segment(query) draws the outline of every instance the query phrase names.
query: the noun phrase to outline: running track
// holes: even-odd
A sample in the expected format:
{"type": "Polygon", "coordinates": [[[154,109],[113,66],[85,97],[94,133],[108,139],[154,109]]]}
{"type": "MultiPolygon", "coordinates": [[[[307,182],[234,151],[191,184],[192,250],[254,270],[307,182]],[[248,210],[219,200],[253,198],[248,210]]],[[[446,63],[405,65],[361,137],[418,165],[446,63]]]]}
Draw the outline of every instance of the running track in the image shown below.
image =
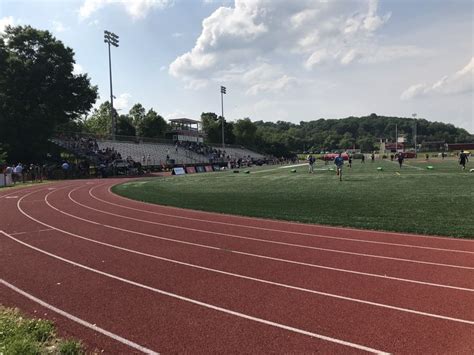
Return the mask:
{"type": "Polygon", "coordinates": [[[5,190],[0,193],[0,304],[18,307],[30,314],[54,320],[63,336],[82,338],[89,349],[103,349],[106,353],[171,352],[214,353],[245,352],[262,353],[277,352],[364,353],[474,353],[474,241],[367,231],[253,219],[152,205],[129,200],[112,194],[109,187],[125,180],[108,179],[56,183],[16,190],[5,190]]]}

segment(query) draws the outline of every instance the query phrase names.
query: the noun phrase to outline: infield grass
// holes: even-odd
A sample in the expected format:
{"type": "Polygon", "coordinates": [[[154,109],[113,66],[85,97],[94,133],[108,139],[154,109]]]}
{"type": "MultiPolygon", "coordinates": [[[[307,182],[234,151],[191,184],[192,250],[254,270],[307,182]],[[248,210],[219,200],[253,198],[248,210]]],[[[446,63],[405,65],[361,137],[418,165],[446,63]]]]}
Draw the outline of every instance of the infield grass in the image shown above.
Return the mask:
{"type": "Polygon", "coordinates": [[[259,168],[243,169],[237,174],[230,171],[158,178],[129,182],[113,187],[114,192],[127,197],[147,202],[192,209],[266,218],[369,229],[470,238],[474,238],[474,173],[469,173],[472,163],[468,164],[465,171],[461,171],[455,159],[433,159],[428,162],[421,160],[407,160],[400,171],[397,161],[378,160],[373,163],[369,160],[362,164],[360,160],[355,160],[351,170],[346,163],[341,183],[334,171],[327,170],[335,165],[317,161],[314,174],[309,174],[306,165],[295,167],[281,166],[271,166],[259,168]],[[428,165],[434,166],[432,170],[426,169],[428,165]],[[244,170],[250,170],[250,174],[244,174],[244,170]],[[295,174],[290,171],[296,169],[295,174]]]}

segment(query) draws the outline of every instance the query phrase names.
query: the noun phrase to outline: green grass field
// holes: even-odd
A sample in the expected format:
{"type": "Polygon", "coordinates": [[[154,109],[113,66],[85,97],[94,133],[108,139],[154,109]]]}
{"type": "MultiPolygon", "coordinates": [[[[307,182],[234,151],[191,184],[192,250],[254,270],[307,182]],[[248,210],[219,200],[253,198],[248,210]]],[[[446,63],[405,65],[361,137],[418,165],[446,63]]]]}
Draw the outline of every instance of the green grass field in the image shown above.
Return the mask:
{"type": "Polygon", "coordinates": [[[469,169],[474,167],[471,162],[463,172],[455,159],[433,159],[428,162],[421,160],[408,160],[400,171],[397,162],[385,161],[367,161],[362,165],[359,159],[354,161],[352,169],[345,165],[343,182],[339,181],[334,171],[329,171],[334,165],[317,161],[314,174],[309,174],[306,166],[296,167],[296,173],[290,171],[295,168],[271,166],[261,168],[243,169],[237,174],[231,171],[159,178],[130,182],[113,187],[114,192],[127,197],[143,201],[179,207],[241,215],[314,223],[347,226],[359,228],[474,238],[474,173],[469,173],[469,169]],[[432,170],[425,169],[429,165],[433,166],[432,170]],[[250,170],[250,174],[244,174],[244,170],[250,170]],[[382,167],[382,172],[376,169],[382,167]]]}

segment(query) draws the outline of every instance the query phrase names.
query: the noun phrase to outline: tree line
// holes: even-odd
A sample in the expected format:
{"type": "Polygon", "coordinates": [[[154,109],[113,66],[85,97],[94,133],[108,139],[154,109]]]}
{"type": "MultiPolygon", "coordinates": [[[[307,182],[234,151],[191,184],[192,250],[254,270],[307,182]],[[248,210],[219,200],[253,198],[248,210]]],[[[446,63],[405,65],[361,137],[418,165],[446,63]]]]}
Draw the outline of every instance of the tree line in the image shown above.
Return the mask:
{"type": "MultiPolygon", "coordinates": [[[[90,112],[98,97],[97,86],[92,85],[88,74],[74,74],[74,51],[57,39],[48,31],[37,30],[29,26],[7,26],[0,38],[0,162],[8,159],[12,161],[42,161],[54,147],[48,140],[58,131],[110,135],[112,126],[110,113],[111,105],[106,101],[90,112]]],[[[323,151],[356,147],[366,152],[374,150],[380,138],[394,139],[396,124],[400,135],[404,135],[408,142],[412,142],[415,122],[417,127],[418,141],[443,141],[449,143],[474,142],[474,136],[454,125],[420,119],[380,116],[373,114],[363,117],[350,117],[342,119],[320,119],[308,122],[293,123],[281,121],[273,122],[255,121],[245,118],[225,122],[224,131],[226,144],[236,144],[277,156],[287,156],[304,151],[323,151]]],[[[148,109],[137,103],[126,113],[113,112],[116,118],[116,135],[163,138],[169,127],[165,119],[152,108],[148,109]]],[[[202,112],[201,117],[202,126],[208,144],[220,144],[222,140],[222,118],[213,112],[202,112]]]]}
{"type": "MultiPolygon", "coordinates": [[[[403,136],[409,145],[414,145],[415,124],[416,126],[417,143],[439,141],[450,143],[474,142],[474,136],[465,130],[446,123],[436,122],[431,122],[425,119],[379,116],[373,113],[367,116],[336,119],[320,119],[307,122],[302,121],[298,124],[284,121],[271,122],[257,121],[253,122],[248,118],[239,119],[234,122],[225,122],[225,130],[224,134],[226,143],[243,145],[270,154],[278,156],[286,156],[299,152],[307,151],[316,152],[355,148],[360,149],[364,152],[369,152],[377,149],[380,139],[387,139],[394,142],[396,125],[399,137],[403,136]]],[[[222,119],[213,113],[202,113],[201,120],[209,143],[220,143],[222,139],[222,119]]]]}

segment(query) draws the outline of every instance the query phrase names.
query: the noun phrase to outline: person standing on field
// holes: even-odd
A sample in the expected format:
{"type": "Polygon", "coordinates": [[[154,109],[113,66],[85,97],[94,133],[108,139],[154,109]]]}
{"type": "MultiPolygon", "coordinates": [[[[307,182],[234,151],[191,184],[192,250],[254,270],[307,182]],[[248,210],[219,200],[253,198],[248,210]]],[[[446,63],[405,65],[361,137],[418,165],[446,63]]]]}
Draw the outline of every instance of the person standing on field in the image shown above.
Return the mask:
{"type": "Polygon", "coordinates": [[[402,153],[398,153],[398,161],[400,169],[402,168],[402,166],[404,159],[404,154],[402,153]]]}
{"type": "Polygon", "coordinates": [[[463,170],[465,170],[465,166],[468,161],[468,158],[466,153],[465,152],[461,152],[459,156],[459,163],[462,167],[463,170]]]}
{"type": "Polygon", "coordinates": [[[335,158],[334,163],[336,166],[336,173],[339,177],[340,181],[342,181],[342,169],[344,164],[344,160],[342,156],[342,153],[339,153],[339,156],[335,158]]]}
{"type": "Polygon", "coordinates": [[[314,166],[315,158],[310,154],[307,158],[308,163],[309,173],[313,173],[314,171],[314,166]]]}

